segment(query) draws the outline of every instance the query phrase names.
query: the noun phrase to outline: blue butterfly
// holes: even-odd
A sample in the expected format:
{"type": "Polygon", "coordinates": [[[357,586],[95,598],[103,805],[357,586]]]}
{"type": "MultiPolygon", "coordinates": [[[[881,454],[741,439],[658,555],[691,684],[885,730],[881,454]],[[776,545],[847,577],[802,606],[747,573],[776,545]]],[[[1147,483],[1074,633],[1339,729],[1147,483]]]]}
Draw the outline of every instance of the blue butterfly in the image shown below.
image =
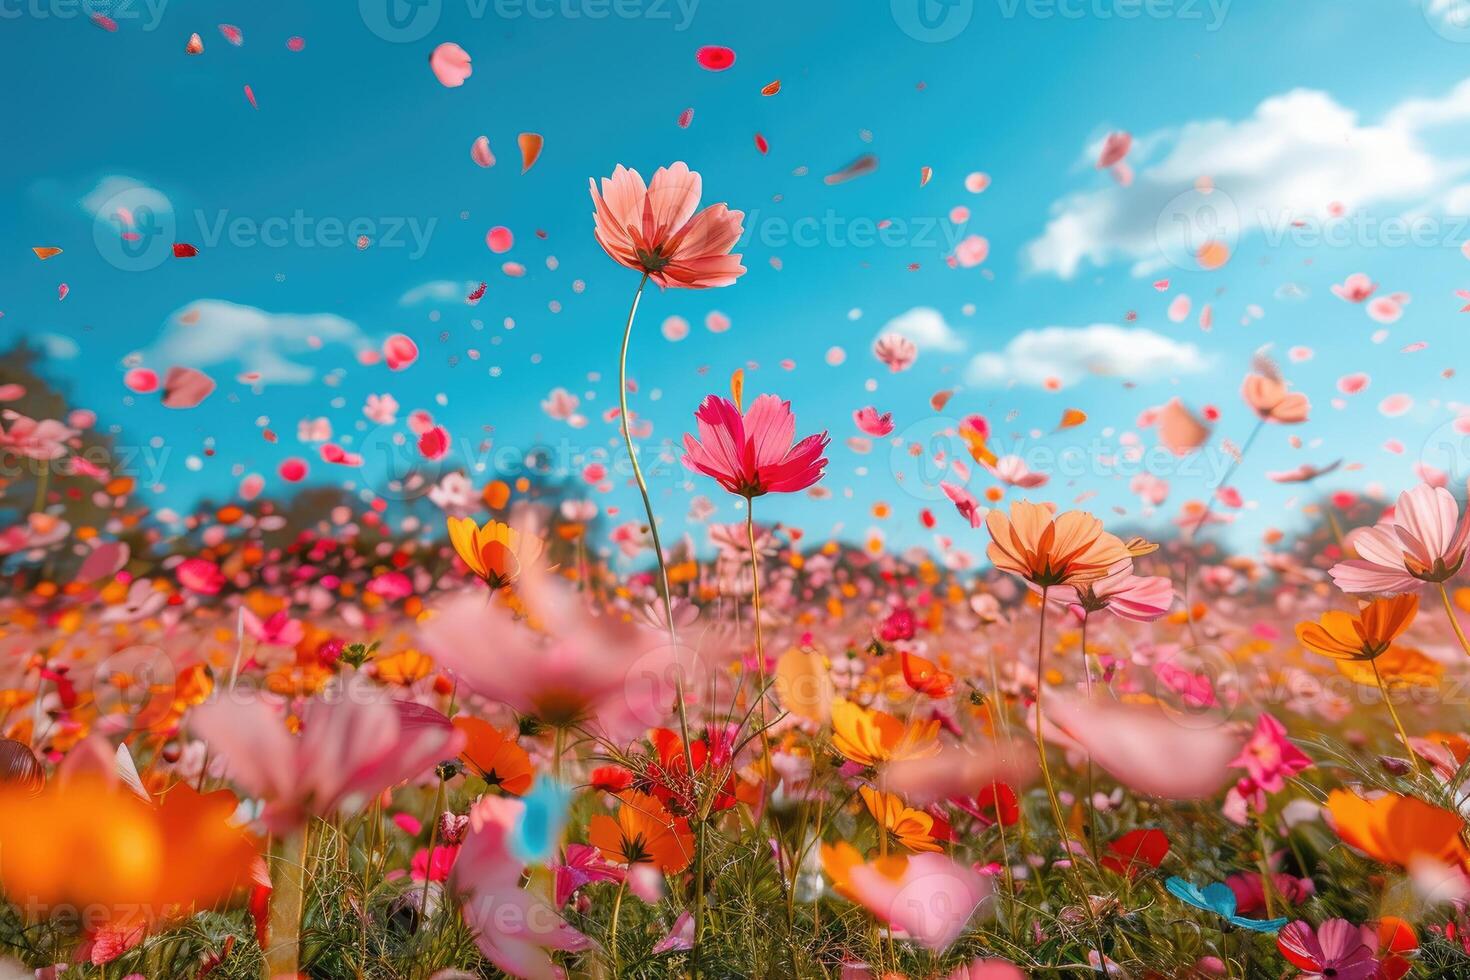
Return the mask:
{"type": "Polygon", "coordinates": [[[1246,918],[1236,914],[1237,902],[1234,892],[1225,884],[1217,882],[1208,884],[1202,889],[1191,882],[1177,876],[1171,876],[1165,883],[1166,889],[1178,899],[1196,908],[1217,914],[1234,926],[1258,932],[1275,933],[1290,920],[1283,918],[1265,920],[1246,918]]]}
{"type": "Polygon", "coordinates": [[[518,859],[526,863],[546,863],[553,857],[560,843],[568,814],[571,790],[552,778],[539,775],[532,789],[522,800],[524,807],[521,817],[512,827],[507,841],[508,849],[518,859]]]}

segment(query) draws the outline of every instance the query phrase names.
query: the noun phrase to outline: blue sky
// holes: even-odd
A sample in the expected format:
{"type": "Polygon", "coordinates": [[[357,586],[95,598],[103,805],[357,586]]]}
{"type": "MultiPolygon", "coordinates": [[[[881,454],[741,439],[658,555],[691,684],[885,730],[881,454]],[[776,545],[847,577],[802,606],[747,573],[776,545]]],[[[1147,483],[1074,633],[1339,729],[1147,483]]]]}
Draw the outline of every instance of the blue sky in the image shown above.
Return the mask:
{"type": "MultiPolygon", "coordinates": [[[[892,447],[851,452],[854,408],[893,411],[898,433],[925,444],[954,417],[984,413],[1006,448],[1046,468],[1047,452],[1079,451],[1088,465],[1028,495],[1138,516],[1130,469],[1106,463],[1125,432],[1153,445],[1137,415],[1176,396],[1223,413],[1213,439],[1242,440],[1251,426],[1236,393],[1252,351],[1267,343],[1315,408],[1309,425],[1265,432],[1236,482],[1247,502],[1233,534],[1248,547],[1264,527],[1289,523],[1297,488],[1269,483],[1262,473],[1341,458],[1358,465],[1323,486],[1406,488],[1420,459],[1467,476],[1466,453],[1433,449],[1450,440],[1467,348],[1456,289],[1470,287],[1470,265],[1457,247],[1469,237],[1470,142],[1470,35],[1458,29],[1458,0],[1297,0],[1289,4],[1217,0],[916,0],[786,3],[775,0],[434,0],[403,10],[408,40],[384,26],[385,1],[274,5],[178,0],[111,4],[118,31],[99,30],[70,0],[0,0],[0,71],[9,99],[0,193],[0,340],[42,336],[58,355],[49,368],[130,445],[155,445],[154,503],[181,508],[205,492],[224,497],[250,472],[281,488],[274,468],[287,455],[312,459],[311,478],[384,491],[380,467],[333,468],[295,438],[300,419],[326,417],[348,450],[382,435],[360,431],[364,397],[391,391],[404,410],[428,409],[462,448],[566,445],[573,468],[614,446],[616,344],[637,276],[607,260],[592,238],[587,177],[683,160],[703,174],[706,199],[747,211],[746,276],[726,290],[647,294],[633,344],[634,410],[654,423],[654,440],[679,437],[699,400],[745,367],[748,389],[791,397],[802,431],[832,430],[831,501],[762,499],[758,515],[857,537],[876,525],[896,544],[932,544],[916,516],[927,505],[965,549],[981,544],[931,485],[895,480],[892,447]],[[1110,370],[1054,391],[974,375],[970,362],[1047,327],[1069,328],[1022,375],[1073,363],[1100,335],[1091,324],[1150,331],[1089,361],[1110,370]],[[202,252],[194,259],[127,257],[93,212],[117,193],[202,252]],[[126,357],[160,371],[177,362],[207,370],[220,386],[199,408],[175,412],[122,386],[126,357]],[[869,351],[884,325],[918,307],[936,310],[950,330],[906,372],[892,375],[869,351]],[[1199,270],[1167,231],[1201,221],[1195,179],[1213,176],[1234,254],[1221,270],[1199,270]],[[1329,291],[1355,271],[1413,300],[1386,326],[1329,291]],[[423,357],[404,373],[358,365],[355,352],[397,331],[415,338],[423,357]],[[1114,129],[1134,134],[1132,187],[1091,166],[1098,143],[1114,129]],[[451,40],[471,53],[475,71],[462,88],[444,89],[427,67],[431,50],[451,40]],[[547,418],[540,402],[558,386],[582,397],[583,429],[547,418]],[[954,243],[974,233],[990,241],[979,267],[949,268],[954,243]],[[865,152],[878,156],[878,171],[835,187],[821,179],[865,152]],[[540,162],[521,175],[515,136],[529,130],[546,138],[540,162]],[[734,48],[734,68],[708,73],[694,58],[705,43],[734,48]],[[1373,378],[1363,394],[1338,396],[1337,379],[1360,370],[1373,378]],[[513,250],[492,255],[484,241],[492,225],[513,230],[513,250]],[[469,146],[485,134],[498,161],[488,170],[472,163],[469,146]],[[669,343],[659,325],[674,314],[691,323],[688,339],[669,343]],[[1379,402],[1399,392],[1414,397],[1407,414],[1386,418],[1379,402]],[[1085,410],[1086,425],[1053,433],[1065,408],[1085,410]],[[200,307],[220,314],[190,328],[170,319],[200,307]],[[931,393],[958,389],[941,418],[928,407],[931,393]],[[343,341],[304,351],[304,335],[325,331],[343,341]],[[275,380],[252,387],[236,376],[264,365],[275,380]],[[461,284],[484,281],[485,299],[468,307],[461,284]],[[1182,323],[1165,314],[1180,293],[1193,305],[1182,323]],[[711,310],[730,317],[727,333],[704,328],[711,310]],[[992,179],[981,195],[963,185],[978,170],[992,179]],[[228,44],[218,24],[239,26],[244,45],[228,44]],[[191,32],[205,40],[200,57],[183,52],[191,32]],[[1213,330],[1197,326],[1205,302],[1214,308],[1213,330]],[[500,272],[507,259],[526,266],[521,279],[500,272]],[[888,502],[894,516],[873,520],[873,502],[888,502]],[[31,246],[65,249],[43,264],[31,246]],[[1318,235],[1334,201],[1343,216],[1318,235]]],[[[656,503],[672,532],[704,533],[684,520],[692,490],[718,501],[717,520],[741,516],[711,483],[670,467],[654,481],[656,503]]],[[[1220,470],[1218,450],[1193,467],[1168,466],[1171,496],[1151,519],[1166,522],[1220,470]]],[[[621,481],[600,504],[636,509],[636,496],[621,481]]]]}

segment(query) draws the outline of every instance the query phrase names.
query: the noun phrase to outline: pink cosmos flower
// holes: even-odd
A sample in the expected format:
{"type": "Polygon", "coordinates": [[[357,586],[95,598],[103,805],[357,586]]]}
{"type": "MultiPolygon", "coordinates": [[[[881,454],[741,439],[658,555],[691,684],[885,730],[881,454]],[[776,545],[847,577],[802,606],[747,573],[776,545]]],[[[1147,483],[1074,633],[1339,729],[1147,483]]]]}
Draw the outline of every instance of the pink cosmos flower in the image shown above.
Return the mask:
{"type": "Polygon", "coordinates": [[[1336,585],[1345,592],[1396,594],[1418,590],[1426,583],[1442,583],[1457,574],[1464,562],[1470,538],[1470,519],[1461,523],[1457,502],[1445,488],[1422,484],[1401,494],[1391,516],[1374,527],[1358,529],[1349,535],[1349,542],[1360,558],[1337,563],[1328,571],[1336,585]]]}
{"type": "Polygon", "coordinates": [[[275,613],[263,620],[247,608],[242,608],[240,613],[245,631],[258,642],[265,645],[287,647],[294,647],[305,637],[305,630],[301,621],[292,619],[284,609],[275,613]]]}
{"type": "Polygon", "coordinates": [[[1311,766],[1311,759],[1286,738],[1286,730],[1282,723],[1271,715],[1263,713],[1258,717],[1255,729],[1237,757],[1230,762],[1231,766],[1245,769],[1254,785],[1265,792],[1275,793],[1285,788],[1287,778],[1311,766]]]}
{"type": "Polygon", "coordinates": [[[891,413],[884,413],[880,415],[876,409],[870,406],[857,410],[854,414],[854,420],[858,428],[867,435],[879,438],[889,435],[894,429],[891,413]]]}
{"type": "Polygon", "coordinates": [[[1031,471],[1019,456],[1007,455],[998,459],[992,464],[986,464],[986,469],[1001,482],[1011,486],[1027,489],[1041,487],[1050,481],[1047,474],[1031,471]]]}
{"type": "Polygon", "coordinates": [[[548,951],[576,952],[589,948],[593,941],[568,924],[539,891],[528,890],[520,885],[525,863],[513,855],[510,843],[513,828],[524,818],[525,804],[517,799],[486,796],[470,812],[471,829],[461,846],[450,877],[450,887],[459,898],[460,912],[466,925],[474,932],[477,945],[486,958],[512,976],[549,980],[565,976],[552,960],[548,951]]]}
{"type": "Polygon", "coordinates": [[[0,425],[0,451],[8,452],[18,456],[39,460],[59,459],[66,454],[66,442],[78,436],[79,432],[59,421],[47,419],[39,421],[7,409],[0,417],[10,425],[0,425]]]}
{"type": "Polygon", "coordinates": [[[913,365],[918,355],[918,348],[912,340],[898,333],[890,333],[880,336],[875,342],[873,348],[874,356],[894,373],[902,372],[913,365]]]}
{"type": "Polygon", "coordinates": [[[535,569],[527,568],[518,583],[518,593],[525,610],[525,622],[499,604],[487,605],[482,594],[465,593],[440,606],[420,628],[424,645],[440,666],[454,674],[464,686],[484,697],[503,702],[521,714],[534,716],[548,725],[560,727],[597,717],[607,724],[626,722],[630,714],[658,718],[658,711],[647,702],[662,693],[633,682],[645,669],[657,678],[675,654],[634,623],[615,617],[594,615],[576,593],[535,569]]]}
{"type": "Polygon", "coordinates": [[[1364,941],[1363,929],[1343,919],[1335,918],[1324,921],[1315,931],[1306,921],[1294,921],[1282,928],[1277,938],[1278,949],[1287,960],[1302,971],[1298,980],[1371,980],[1379,975],[1379,965],[1374,948],[1364,941]]]}
{"type": "Polygon", "coordinates": [[[990,883],[975,871],[939,853],[922,853],[911,856],[900,875],[894,879],[865,863],[851,869],[849,880],[852,897],[881,920],[909,934],[912,938],[932,951],[943,951],[957,940],[981,905],[993,893],[990,883]]]}
{"type": "Polygon", "coordinates": [[[945,481],[940,481],[940,488],[955,505],[958,512],[973,528],[981,527],[988,511],[965,487],[945,481]]]}
{"type": "Polygon", "coordinates": [[[826,432],[805,437],[793,446],[796,422],[789,403],[769,394],[757,396],[744,416],[732,401],[715,395],[708,396],[695,414],[700,434],[699,440],[686,432],[684,466],[716,479],[728,492],[751,498],[771,492],[798,492],[814,485],[821,477],[828,460],[822,455],[830,441],[826,432]]]}
{"type": "Polygon", "coordinates": [[[371,421],[379,425],[391,425],[395,422],[396,414],[399,409],[399,404],[391,394],[370,394],[366,397],[363,411],[364,415],[371,421]]]}
{"type": "Polygon", "coordinates": [[[662,287],[702,289],[732,285],[745,271],[739,254],[729,254],[743,234],[743,212],[729,210],[724,203],[709,206],[696,215],[702,191],[701,176],[679,161],[666,168],[658,168],[647,187],[638,172],[618,165],[610,178],[603,178],[600,195],[596,180],[588,180],[594,205],[595,237],[608,255],[623,266],[643,273],[662,287]]]}
{"type": "Polygon", "coordinates": [[[424,773],[437,762],[458,754],[464,738],[443,715],[421,706],[391,700],[384,691],[366,683],[353,681],[332,701],[313,699],[297,712],[300,734],[292,734],[286,727],[279,703],[260,695],[226,697],[202,705],[192,714],[192,728],[227,764],[229,778],[247,793],[266,802],[261,819],[272,833],[284,833],[302,825],[310,815],[327,816],[341,810],[355,809],[393,785],[424,773]]]}
{"type": "Polygon", "coordinates": [[[1076,586],[1057,586],[1048,591],[1048,597],[1065,605],[1075,605],[1090,613],[1106,609],[1122,619],[1138,622],[1149,622],[1157,620],[1167,613],[1174,601],[1175,595],[1171,580],[1161,576],[1140,576],[1133,571],[1132,558],[1115,563],[1103,578],[1076,586]]]}
{"type": "Polygon", "coordinates": [[[1342,284],[1332,284],[1331,289],[1332,293],[1345,301],[1353,303],[1361,303],[1374,293],[1378,285],[1365,274],[1360,272],[1349,275],[1342,284]]]}

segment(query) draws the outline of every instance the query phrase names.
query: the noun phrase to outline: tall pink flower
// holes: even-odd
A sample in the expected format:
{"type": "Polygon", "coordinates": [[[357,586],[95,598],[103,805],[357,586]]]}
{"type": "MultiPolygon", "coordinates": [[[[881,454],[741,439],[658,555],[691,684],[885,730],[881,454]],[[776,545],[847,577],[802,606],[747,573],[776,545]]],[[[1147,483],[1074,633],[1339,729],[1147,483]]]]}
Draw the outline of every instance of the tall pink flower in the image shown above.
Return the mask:
{"type": "Polygon", "coordinates": [[[1312,765],[1311,759],[1288,739],[1284,725],[1270,714],[1260,714],[1255,729],[1237,757],[1231,762],[1231,766],[1245,769],[1254,786],[1269,793],[1278,792],[1285,788],[1285,780],[1312,765]]]}
{"type": "Polygon", "coordinates": [[[1370,528],[1359,529],[1350,535],[1349,541],[1360,557],[1333,565],[1329,573],[1339,588],[1346,592],[1395,594],[1419,590],[1425,583],[1443,583],[1457,573],[1464,562],[1470,538],[1470,520],[1461,522],[1457,502],[1445,488],[1422,484],[1401,494],[1390,518],[1370,528]]]}
{"type": "Polygon", "coordinates": [[[805,437],[794,445],[795,419],[789,403],[773,395],[759,395],[744,416],[732,401],[711,394],[695,413],[700,439],[686,433],[684,466],[716,479],[728,492],[751,498],[771,492],[799,492],[818,482],[828,461],[823,454],[830,440],[826,432],[805,437]]]}
{"type": "Polygon", "coordinates": [[[743,234],[743,212],[729,210],[724,203],[712,205],[696,214],[702,190],[701,176],[681,161],[657,170],[647,187],[638,172],[618,165],[611,177],[603,179],[600,195],[596,180],[588,180],[595,207],[595,237],[610,257],[623,266],[644,273],[660,286],[698,289],[731,285],[745,272],[740,254],[730,254],[743,234]]]}

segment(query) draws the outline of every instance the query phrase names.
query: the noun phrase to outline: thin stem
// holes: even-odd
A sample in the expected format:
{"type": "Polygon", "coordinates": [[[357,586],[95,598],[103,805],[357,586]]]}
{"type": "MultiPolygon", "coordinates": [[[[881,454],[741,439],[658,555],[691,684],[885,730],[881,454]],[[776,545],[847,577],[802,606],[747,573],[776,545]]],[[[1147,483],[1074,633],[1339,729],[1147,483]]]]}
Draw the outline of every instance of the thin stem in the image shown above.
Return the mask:
{"type": "MultiPolygon", "coordinates": [[[[760,593],[760,572],[753,518],[753,498],[747,498],[747,515],[746,526],[748,547],[750,551],[752,578],[752,598],[758,685],[756,692],[765,777],[763,781],[763,797],[769,798],[771,777],[773,773],[766,707],[767,680],[761,618],[762,612],[760,593]]],[[[776,852],[782,875],[786,874],[784,850],[778,833],[776,841],[776,852]]],[[[763,806],[763,812],[768,808],[763,806]]]]}
{"type": "Polygon", "coordinates": [[[1463,650],[1470,656],[1470,642],[1459,622],[1445,584],[1440,581],[1439,588],[1446,614],[1449,619],[1456,636],[1463,650]]]}
{"type": "Polygon", "coordinates": [[[618,945],[618,935],[622,903],[627,884],[626,877],[619,884],[616,894],[612,915],[609,943],[614,975],[621,975],[621,960],[618,945]]]}
{"type": "Polygon", "coordinates": [[[307,856],[308,828],[304,826],[282,840],[280,849],[275,859],[272,877],[273,890],[269,910],[269,945],[265,951],[263,980],[283,976],[295,977],[298,973],[299,937],[304,901],[305,867],[307,856]]]}
{"type": "MultiPolygon", "coordinates": [[[[1043,723],[1043,703],[1046,617],[1047,587],[1043,587],[1038,621],[1036,713],[1035,734],[1041,770],[1050,806],[1064,855],[1069,862],[1073,859],[1069,838],[1048,763],[1043,723]]],[[[1084,893],[1081,900],[1087,901],[1084,893]]]]}
{"type": "MultiPolygon", "coordinates": [[[[648,521],[652,544],[661,580],[671,655],[677,657],[679,649],[676,628],[672,608],[672,593],[657,523],[646,483],[631,434],[628,405],[627,362],[632,330],[641,296],[650,276],[645,272],[640,281],[631,304],[623,335],[619,358],[618,390],[622,433],[648,521]]],[[[699,947],[703,934],[705,911],[704,853],[705,821],[696,814],[694,833],[696,890],[694,939],[690,958],[694,975],[698,975],[699,947]]],[[[674,670],[676,707],[686,766],[692,783],[696,778],[688,721],[682,668],[674,670]]]]}
{"type": "Polygon", "coordinates": [[[1401,721],[1389,691],[1378,667],[1375,658],[1369,660],[1378,687],[1407,753],[1416,776],[1420,774],[1420,769],[1417,756],[1410,742],[1409,737],[1401,721]]]}
{"type": "Polygon", "coordinates": [[[437,844],[437,833],[444,802],[444,792],[445,780],[441,777],[438,784],[428,846],[425,875],[418,913],[417,929],[422,929],[426,915],[429,890],[432,876],[434,850],[437,844]]]}
{"type": "MultiPolygon", "coordinates": [[[[1086,808],[1088,819],[1089,850],[1095,864],[1098,858],[1099,840],[1094,799],[1095,791],[1095,775],[1093,761],[1089,752],[1086,763],[1086,808]]],[[[1093,691],[1090,662],[1087,649],[1087,630],[1090,613],[1084,611],[1081,627],[1080,642],[1086,692],[1089,703],[1092,701],[1093,691]]]]}

